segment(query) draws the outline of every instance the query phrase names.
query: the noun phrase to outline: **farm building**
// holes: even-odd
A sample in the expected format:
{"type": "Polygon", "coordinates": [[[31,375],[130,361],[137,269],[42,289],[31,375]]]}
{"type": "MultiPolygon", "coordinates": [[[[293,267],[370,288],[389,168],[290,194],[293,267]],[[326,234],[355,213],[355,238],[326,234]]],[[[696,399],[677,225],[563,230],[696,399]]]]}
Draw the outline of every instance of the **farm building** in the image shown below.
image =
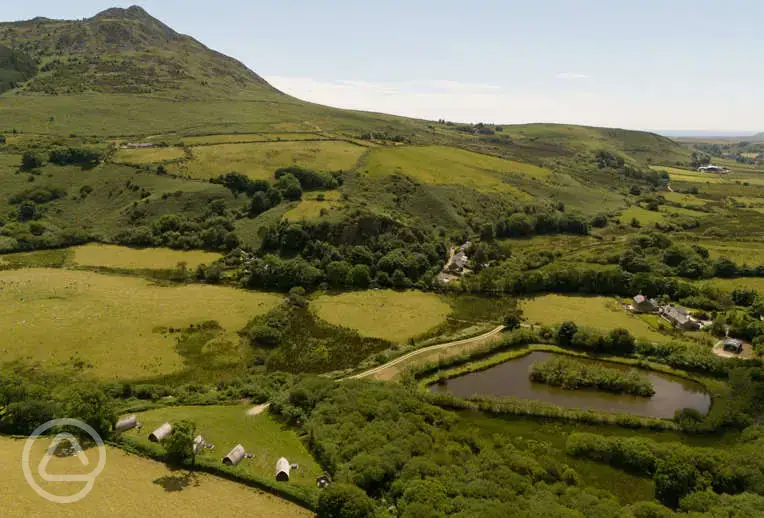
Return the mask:
{"type": "Polygon", "coordinates": [[[725,351],[733,352],[734,353],[739,354],[743,352],[743,343],[741,340],[732,338],[726,338],[723,343],[723,347],[725,351]]]}
{"type": "Polygon", "coordinates": [[[659,312],[662,317],[676,327],[685,330],[696,330],[700,329],[701,325],[699,321],[692,317],[687,309],[679,306],[667,305],[660,308],[659,312]]]}
{"type": "Polygon", "coordinates": [[[172,431],[172,426],[168,423],[166,423],[161,426],[152,432],[149,436],[149,440],[152,442],[161,442],[165,438],[169,436],[172,431]]]}
{"type": "Polygon", "coordinates": [[[289,481],[290,477],[291,466],[288,460],[282,457],[277,461],[276,466],[276,480],[281,482],[285,482],[289,481]]]}
{"type": "Polygon", "coordinates": [[[710,164],[698,167],[697,172],[717,173],[726,173],[730,171],[726,168],[710,164]]]}
{"type": "Polygon", "coordinates": [[[223,459],[223,464],[231,466],[235,466],[239,464],[244,458],[246,454],[245,448],[241,444],[237,444],[223,459]]]}
{"type": "Polygon", "coordinates": [[[658,311],[659,307],[657,301],[654,299],[649,299],[643,295],[639,294],[633,298],[633,306],[634,312],[641,313],[654,313],[658,311]]]}

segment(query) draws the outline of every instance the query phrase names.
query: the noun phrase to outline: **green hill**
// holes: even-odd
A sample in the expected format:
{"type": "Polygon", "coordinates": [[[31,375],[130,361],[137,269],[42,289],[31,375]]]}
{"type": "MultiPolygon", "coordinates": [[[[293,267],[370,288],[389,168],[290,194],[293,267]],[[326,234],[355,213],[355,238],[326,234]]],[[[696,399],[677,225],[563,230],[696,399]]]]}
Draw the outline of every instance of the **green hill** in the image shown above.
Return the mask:
{"type": "Polygon", "coordinates": [[[238,61],[211,50],[192,38],[177,33],[139,7],[135,6],[127,9],[109,9],[89,19],[79,21],[61,21],[38,18],[30,21],[0,24],[0,44],[14,48],[18,52],[39,63],[37,73],[18,89],[17,93],[74,94],[94,93],[157,94],[169,95],[175,98],[204,98],[231,97],[248,93],[275,92],[272,87],[238,61]]]}
{"type": "MultiPolygon", "coordinates": [[[[0,149],[0,187],[10,195],[0,201],[0,219],[17,220],[20,202],[30,197],[43,199],[33,222],[15,222],[0,235],[0,249],[49,247],[84,240],[113,241],[164,216],[179,214],[194,219],[205,218],[212,199],[224,200],[242,245],[258,246],[266,229],[287,214],[308,214],[314,221],[344,221],[366,214],[449,235],[477,232],[484,222],[496,222],[502,215],[524,206],[553,207],[586,217],[624,209],[631,184],[650,186],[662,181],[649,164],[674,165],[688,162],[689,149],[656,134],[628,130],[552,124],[494,125],[434,122],[368,112],[336,109],[306,102],[281,93],[240,62],[209,49],[189,36],[181,35],[139,7],[109,9],[87,20],[65,21],[42,18],[0,25],[0,107],[0,134],[8,135],[0,149]],[[208,181],[233,171],[273,183],[275,168],[296,165],[323,171],[341,171],[341,193],[334,193],[324,208],[318,198],[247,213],[250,201],[208,181]],[[103,157],[96,174],[52,162],[20,175],[21,154],[31,151],[43,156],[60,147],[92,148],[103,157]],[[145,149],[119,149],[136,141],[152,147],[145,149]],[[50,200],[38,191],[62,193],[50,200]]],[[[222,247],[222,237],[205,243],[204,248],[222,247]]],[[[170,243],[180,247],[199,247],[199,241],[170,243]]]]}

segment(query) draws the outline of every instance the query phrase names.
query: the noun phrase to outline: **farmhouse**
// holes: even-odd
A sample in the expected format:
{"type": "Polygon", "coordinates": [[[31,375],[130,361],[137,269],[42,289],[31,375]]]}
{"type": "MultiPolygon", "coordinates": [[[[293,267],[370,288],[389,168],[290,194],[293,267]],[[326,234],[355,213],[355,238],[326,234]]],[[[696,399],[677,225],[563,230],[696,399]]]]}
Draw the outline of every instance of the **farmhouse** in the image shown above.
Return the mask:
{"type": "Polygon", "coordinates": [[[701,166],[697,169],[698,172],[715,173],[726,173],[730,171],[726,168],[710,164],[709,165],[701,166]]]}
{"type": "Polygon", "coordinates": [[[658,311],[659,307],[657,301],[654,299],[649,299],[643,295],[639,294],[633,298],[633,311],[637,313],[654,313],[658,311]]]}
{"type": "Polygon", "coordinates": [[[679,306],[666,305],[660,308],[659,312],[662,317],[676,327],[685,330],[696,330],[700,329],[701,325],[699,321],[692,317],[687,309],[679,306]]]}
{"type": "Polygon", "coordinates": [[[724,340],[723,345],[724,350],[738,354],[743,353],[743,341],[729,337],[724,340]]]}

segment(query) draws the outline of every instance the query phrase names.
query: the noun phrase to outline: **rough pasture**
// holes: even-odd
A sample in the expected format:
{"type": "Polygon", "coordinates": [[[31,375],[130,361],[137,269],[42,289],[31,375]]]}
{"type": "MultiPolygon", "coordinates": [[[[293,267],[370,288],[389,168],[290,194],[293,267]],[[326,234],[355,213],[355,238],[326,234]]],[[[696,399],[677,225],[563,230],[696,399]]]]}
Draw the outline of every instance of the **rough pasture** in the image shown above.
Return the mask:
{"type": "Polygon", "coordinates": [[[203,346],[197,353],[205,358],[206,365],[238,363],[244,353],[240,346],[237,332],[255,315],[269,311],[281,301],[279,296],[214,286],[196,285],[161,287],[138,278],[96,274],[91,272],[48,269],[29,269],[0,272],[0,307],[4,316],[0,321],[0,334],[6,338],[0,346],[0,355],[5,361],[22,360],[45,362],[47,367],[63,364],[79,366],[98,377],[122,379],[145,378],[176,372],[188,366],[188,352],[178,349],[178,333],[168,333],[169,328],[180,329],[211,320],[217,320],[223,328],[216,338],[203,346]]]}

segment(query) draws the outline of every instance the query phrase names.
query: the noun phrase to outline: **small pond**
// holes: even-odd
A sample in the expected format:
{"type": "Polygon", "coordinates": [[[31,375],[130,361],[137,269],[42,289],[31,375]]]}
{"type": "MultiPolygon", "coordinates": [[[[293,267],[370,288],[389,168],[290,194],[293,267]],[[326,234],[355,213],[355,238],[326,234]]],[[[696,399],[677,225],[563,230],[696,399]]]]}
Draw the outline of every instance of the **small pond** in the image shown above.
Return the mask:
{"type": "MultiPolygon", "coordinates": [[[[546,352],[533,352],[525,356],[505,362],[485,370],[467,374],[430,386],[429,390],[448,392],[456,396],[466,398],[476,395],[509,396],[548,402],[562,407],[631,414],[648,417],[663,418],[672,418],[676,410],[687,408],[693,408],[706,415],[711,405],[711,399],[701,384],[678,377],[651,371],[641,371],[651,380],[656,394],[650,398],[628,395],[613,394],[594,390],[567,390],[538,383],[532,383],[529,378],[529,371],[532,364],[558,355],[546,352]]],[[[632,367],[615,363],[584,359],[588,363],[599,364],[613,368],[628,369],[632,367]]]]}

